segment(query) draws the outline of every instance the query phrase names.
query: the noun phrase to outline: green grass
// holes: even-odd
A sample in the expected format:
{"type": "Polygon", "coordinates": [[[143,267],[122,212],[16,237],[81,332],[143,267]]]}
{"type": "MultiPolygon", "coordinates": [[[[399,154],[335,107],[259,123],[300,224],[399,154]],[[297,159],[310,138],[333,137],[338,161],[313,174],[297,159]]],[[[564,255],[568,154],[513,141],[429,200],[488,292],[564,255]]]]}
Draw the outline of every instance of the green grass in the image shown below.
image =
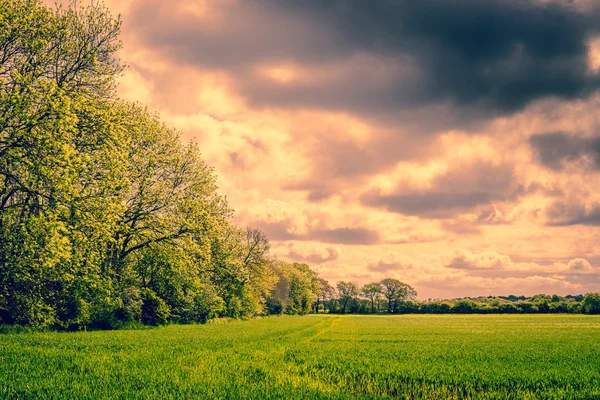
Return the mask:
{"type": "Polygon", "coordinates": [[[529,315],[478,316],[474,315],[411,316],[330,316],[274,317],[257,320],[194,326],[170,326],[152,330],[106,331],[67,333],[21,333],[0,335],[0,398],[149,398],[328,398],[487,399],[600,399],[600,317],[589,316],[529,315]]]}

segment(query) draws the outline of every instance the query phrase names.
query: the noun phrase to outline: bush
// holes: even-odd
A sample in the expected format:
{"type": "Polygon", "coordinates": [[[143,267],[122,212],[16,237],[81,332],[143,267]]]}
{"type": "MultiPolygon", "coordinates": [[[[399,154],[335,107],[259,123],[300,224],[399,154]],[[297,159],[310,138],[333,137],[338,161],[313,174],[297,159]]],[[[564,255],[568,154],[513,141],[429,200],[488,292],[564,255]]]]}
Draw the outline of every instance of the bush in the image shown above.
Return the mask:
{"type": "Polygon", "coordinates": [[[141,318],[144,323],[151,325],[161,325],[165,324],[169,321],[170,313],[170,307],[150,289],[145,289],[142,294],[141,318]]]}
{"type": "Polygon", "coordinates": [[[453,305],[452,310],[455,313],[462,314],[466,314],[475,313],[479,311],[479,307],[478,306],[475,302],[468,300],[462,300],[460,301],[459,301],[453,305]]]}
{"type": "Polygon", "coordinates": [[[236,318],[240,318],[242,314],[242,303],[240,299],[236,296],[232,296],[229,300],[228,304],[227,305],[227,314],[229,317],[236,318]]]}
{"type": "Polygon", "coordinates": [[[182,322],[199,322],[204,323],[211,319],[216,318],[224,312],[225,308],[225,303],[222,298],[218,296],[215,290],[207,285],[200,289],[197,293],[187,299],[186,306],[181,314],[182,322]]]}
{"type": "Polygon", "coordinates": [[[267,309],[269,314],[274,315],[278,315],[283,313],[284,307],[282,300],[277,298],[269,297],[271,298],[268,298],[266,303],[267,309]]]}
{"type": "Polygon", "coordinates": [[[89,305],[90,327],[100,329],[115,329],[119,328],[121,324],[118,315],[118,311],[122,306],[122,301],[118,298],[114,298],[107,295],[100,295],[94,299],[94,302],[89,305]]]}

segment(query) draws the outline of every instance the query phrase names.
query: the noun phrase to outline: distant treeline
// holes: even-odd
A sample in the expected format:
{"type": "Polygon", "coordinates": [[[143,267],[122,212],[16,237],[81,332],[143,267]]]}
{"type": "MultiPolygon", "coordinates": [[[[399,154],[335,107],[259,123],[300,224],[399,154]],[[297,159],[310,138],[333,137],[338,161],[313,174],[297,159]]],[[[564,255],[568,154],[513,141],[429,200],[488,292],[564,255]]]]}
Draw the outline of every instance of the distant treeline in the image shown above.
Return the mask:
{"type": "Polygon", "coordinates": [[[165,126],[142,106],[121,101],[115,94],[116,81],[124,68],[114,56],[119,49],[120,22],[97,2],[84,9],[72,7],[49,9],[39,0],[0,1],[0,216],[0,324],[23,325],[39,328],[78,329],[85,327],[116,328],[129,323],[162,324],[170,322],[203,322],[216,317],[248,318],[268,314],[305,314],[311,312],[352,313],[459,312],[591,312],[589,299],[524,299],[514,302],[507,300],[415,303],[416,293],[410,286],[391,278],[359,288],[352,283],[340,282],[335,289],[304,264],[282,262],[271,256],[269,240],[261,231],[236,227],[231,221],[232,211],[223,197],[218,194],[213,170],[201,160],[198,145],[182,143],[180,133],[165,126]]]}
{"type": "MultiPolygon", "coordinates": [[[[370,314],[515,314],[538,314],[542,313],[565,314],[600,314],[600,293],[589,293],[585,295],[570,295],[564,296],[539,294],[531,297],[519,296],[495,296],[441,300],[417,301],[401,296],[390,301],[389,292],[384,285],[372,283],[360,289],[356,288],[350,298],[340,294],[344,292],[329,289],[330,297],[321,299],[319,303],[315,303],[315,312],[370,314]]],[[[381,282],[394,280],[387,279],[381,282]]]]}
{"type": "Polygon", "coordinates": [[[370,283],[360,287],[353,283],[340,281],[334,289],[327,281],[320,279],[320,290],[312,311],[342,314],[352,313],[357,314],[470,314],[474,313],[489,314],[578,313],[593,314],[600,314],[600,293],[589,293],[585,295],[570,295],[564,296],[539,294],[531,297],[508,295],[510,296],[495,296],[441,300],[415,301],[417,293],[411,286],[396,279],[387,278],[379,282],[370,283]]]}

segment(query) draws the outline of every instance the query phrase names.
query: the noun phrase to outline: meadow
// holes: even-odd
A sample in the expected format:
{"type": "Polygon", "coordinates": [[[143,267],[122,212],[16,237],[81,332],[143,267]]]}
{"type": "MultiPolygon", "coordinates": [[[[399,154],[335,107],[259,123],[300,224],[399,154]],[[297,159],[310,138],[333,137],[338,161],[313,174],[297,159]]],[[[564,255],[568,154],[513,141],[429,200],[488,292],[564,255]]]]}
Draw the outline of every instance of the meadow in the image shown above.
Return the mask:
{"type": "Polygon", "coordinates": [[[311,315],[278,317],[205,325],[172,325],[154,329],[60,333],[59,332],[0,334],[0,398],[108,398],[117,399],[140,398],[261,398],[313,398],[336,399],[348,398],[467,399],[600,399],[600,317],[575,315],[444,315],[356,316],[311,315]]]}

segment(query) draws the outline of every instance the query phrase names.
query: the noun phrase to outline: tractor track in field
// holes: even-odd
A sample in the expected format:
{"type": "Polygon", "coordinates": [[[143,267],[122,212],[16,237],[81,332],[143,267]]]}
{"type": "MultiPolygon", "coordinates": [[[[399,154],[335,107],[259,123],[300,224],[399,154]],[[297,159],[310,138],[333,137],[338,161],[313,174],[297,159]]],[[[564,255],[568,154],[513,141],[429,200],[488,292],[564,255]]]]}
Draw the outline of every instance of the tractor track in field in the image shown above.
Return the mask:
{"type": "MultiPolygon", "coordinates": [[[[340,317],[335,317],[329,322],[328,326],[323,329],[319,331],[315,334],[307,338],[302,342],[308,343],[325,334],[332,330],[339,322],[340,321],[340,317]]],[[[325,320],[322,322],[325,323],[325,320]]]]}

